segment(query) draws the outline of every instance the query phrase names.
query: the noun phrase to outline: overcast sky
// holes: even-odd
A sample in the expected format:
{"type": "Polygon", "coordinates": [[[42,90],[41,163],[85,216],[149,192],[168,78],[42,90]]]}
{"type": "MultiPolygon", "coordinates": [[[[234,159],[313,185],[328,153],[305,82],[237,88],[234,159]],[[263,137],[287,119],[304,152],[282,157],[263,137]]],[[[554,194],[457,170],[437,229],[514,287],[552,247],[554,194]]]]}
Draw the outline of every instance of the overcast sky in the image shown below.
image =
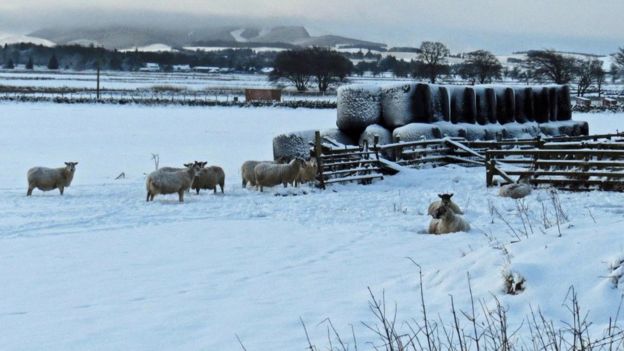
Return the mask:
{"type": "Polygon", "coordinates": [[[304,25],[314,34],[334,34],[397,45],[418,46],[422,40],[437,40],[447,43],[453,51],[485,48],[501,54],[517,50],[552,48],[563,50],[600,53],[609,53],[624,45],[624,0],[520,0],[516,1],[494,0],[278,0],[179,0],[172,1],[156,0],[0,0],[0,30],[24,33],[52,25],[66,25],[102,24],[110,22],[130,24],[137,23],[157,23],[161,25],[187,23],[244,24],[277,25],[281,24],[304,25]]]}

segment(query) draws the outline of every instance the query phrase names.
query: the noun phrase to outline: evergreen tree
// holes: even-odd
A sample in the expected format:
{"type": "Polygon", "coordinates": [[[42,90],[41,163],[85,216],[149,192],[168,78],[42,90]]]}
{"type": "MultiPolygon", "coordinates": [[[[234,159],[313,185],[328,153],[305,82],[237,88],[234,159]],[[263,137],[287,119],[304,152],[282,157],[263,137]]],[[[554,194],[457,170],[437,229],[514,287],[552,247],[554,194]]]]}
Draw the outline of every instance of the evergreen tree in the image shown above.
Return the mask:
{"type": "Polygon", "coordinates": [[[55,54],[53,54],[48,63],[47,67],[51,70],[55,70],[59,69],[59,64],[58,59],[57,59],[55,54]]]}
{"type": "Polygon", "coordinates": [[[15,67],[15,65],[13,59],[9,59],[4,66],[5,69],[14,69],[15,67]]]}
{"type": "Polygon", "coordinates": [[[29,70],[33,70],[34,68],[33,60],[32,57],[29,57],[29,59],[25,67],[25,68],[29,70]]]}

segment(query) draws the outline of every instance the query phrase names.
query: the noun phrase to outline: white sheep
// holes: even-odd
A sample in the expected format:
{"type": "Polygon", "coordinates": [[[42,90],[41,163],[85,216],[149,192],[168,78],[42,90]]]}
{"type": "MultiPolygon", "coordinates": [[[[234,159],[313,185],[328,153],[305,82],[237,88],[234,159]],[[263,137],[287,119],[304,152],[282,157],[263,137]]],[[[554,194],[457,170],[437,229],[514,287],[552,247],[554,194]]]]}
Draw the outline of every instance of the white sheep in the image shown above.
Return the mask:
{"type": "Polygon", "coordinates": [[[57,168],[35,167],[30,169],[27,173],[28,187],[27,196],[31,196],[34,188],[44,191],[49,191],[58,188],[60,192],[60,195],[63,195],[65,187],[69,187],[73,179],[75,171],[75,167],[79,162],[65,162],[65,167],[57,168]]]}
{"type": "Polygon", "coordinates": [[[437,194],[440,199],[431,203],[428,208],[428,214],[432,216],[438,208],[442,205],[447,205],[457,214],[463,214],[463,212],[458,205],[451,200],[451,199],[454,194],[450,193],[452,194],[437,194]]]}
{"type": "Polygon", "coordinates": [[[532,192],[532,188],[529,182],[530,177],[526,176],[521,176],[517,183],[507,184],[500,187],[499,192],[499,196],[504,197],[508,197],[514,199],[518,199],[523,198],[527,196],[532,192]]]}
{"type": "Polygon", "coordinates": [[[159,194],[169,194],[178,193],[180,202],[184,202],[184,192],[188,190],[192,184],[193,180],[197,176],[201,169],[200,164],[196,163],[185,169],[180,171],[168,171],[158,170],[149,174],[146,181],[147,199],[146,201],[153,201],[155,196],[159,194]]]}
{"type": "Polygon", "coordinates": [[[248,160],[243,163],[241,167],[242,187],[245,189],[248,183],[252,186],[256,186],[256,179],[254,170],[257,165],[262,163],[266,163],[273,164],[276,162],[272,161],[258,161],[248,160]]]}
{"type": "Polygon", "coordinates": [[[224,190],[224,184],[225,176],[224,172],[222,168],[218,166],[214,166],[206,167],[207,162],[199,162],[201,169],[197,177],[193,181],[191,188],[195,190],[199,195],[200,189],[207,189],[214,190],[215,195],[217,191],[217,186],[218,184],[223,194],[224,190]]]}
{"type": "Polygon", "coordinates": [[[466,232],[470,230],[470,225],[463,217],[455,213],[449,204],[443,204],[437,208],[433,214],[433,218],[430,222],[428,232],[431,234],[445,234],[457,232],[466,232]]]}
{"type": "Polygon", "coordinates": [[[283,184],[285,188],[289,183],[293,183],[298,175],[301,168],[304,162],[303,160],[297,158],[286,164],[279,164],[261,163],[255,166],[254,171],[256,182],[256,187],[259,187],[262,192],[264,187],[266,186],[271,187],[276,185],[283,184]]]}
{"type": "Polygon", "coordinates": [[[295,186],[298,186],[298,184],[302,184],[310,182],[315,180],[318,170],[317,164],[315,159],[305,162],[301,168],[298,175],[295,180],[295,186]]]}

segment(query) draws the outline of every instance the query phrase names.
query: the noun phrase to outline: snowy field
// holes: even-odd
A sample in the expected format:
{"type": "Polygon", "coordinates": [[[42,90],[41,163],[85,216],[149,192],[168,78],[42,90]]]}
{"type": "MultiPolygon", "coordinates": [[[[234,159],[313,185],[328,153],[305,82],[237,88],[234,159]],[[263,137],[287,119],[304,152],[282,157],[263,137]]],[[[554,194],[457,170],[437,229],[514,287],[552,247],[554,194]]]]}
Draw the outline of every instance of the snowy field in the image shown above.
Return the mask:
{"type": "MultiPolygon", "coordinates": [[[[298,317],[305,319],[314,344],[325,349],[328,316],[343,335],[350,336],[352,324],[364,350],[374,335],[359,322],[375,323],[368,309],[368,288],[399,306],[398,321],[420,316],[418,270],[406,257],[410,257],[422,266],[425,297],[431,315],[449,317],[449,294],[462,311],[469,307],[466,273],[470,273],[475,298],[490,304],[494,295],[507,306],[512,330],[519,325],[533,306],[558,323],[569,315],[562,305],[570,286],[574,286],[596,332],[602,329],[617,310],[624,288],[613,283],[612,265],[624,260],[624,242],[620,233],[624,220],[623,194],[602,192],[558,193],[569,221],[561,224],[561,237],[556,226],[544,229],[542,207],[549,222],[555,219],[549,191],[540,189],[525,199],[532,229],[517,239],[504,221],[518,231],[524,230],[514,201],[497,197],[497,189],[486,189],[484,169],[455,167],[406,171],[369,186],[349,185],[335,186],[325,191],[272,189],[264,193],[241,188],[239,166],[244,160],[272,158],[272,136],[286,131],[329,128],[335,125],[335,110],[256,108],[217,108],[62,105],[50,104],[0,104],[0,214],[0,328],[2,350],[238,350],[237,333],[249,350],[303,350],[307,343],[298,317]],[[221,165],[227,173],[225,195],[191,194],[183,205],[173,196],[158,196],[153,203],[145,203],[144,175],[154,169],[151,153],[159,153],[161,166],[176,166],[193,159],[221,165]],[[428,223],[427,206],[441,192],[452,192],[473,227],[470,232],[441,236],[423,235],[428,223]],[[59,166],[64,161],[79,161],[74,182],[62,198],[56,191],[26,197],[26,171],[34,165],[59,166]],[[503,294],[503,272],[513,272],[526,278],[526,290],[515,296],[503,294]],[[491,215],[490,202],[501,216],[491,215]],[[123,171],[127,178],[114,180],[123,171]]],[[[592,134],[624,129],[624,114],[576,114],[575,118],[589,121],[592,134]]]]}

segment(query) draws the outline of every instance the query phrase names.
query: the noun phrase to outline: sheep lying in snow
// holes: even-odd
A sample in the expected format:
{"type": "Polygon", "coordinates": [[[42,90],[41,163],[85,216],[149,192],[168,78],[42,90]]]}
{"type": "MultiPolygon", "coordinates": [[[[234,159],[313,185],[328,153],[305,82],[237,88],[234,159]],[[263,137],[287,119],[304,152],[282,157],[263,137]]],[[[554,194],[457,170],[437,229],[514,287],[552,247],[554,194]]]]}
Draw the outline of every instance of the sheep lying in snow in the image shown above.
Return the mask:
{"type": "Polygon", "coordinates": [[[298,175],[304,161],[300,159],[294,159],[287,164],[279,164],[261,163],[255,166],[254,171],[256,181],[256,185],[262,191],[265,186],[270,187],[281,184],[283,184],[285,188],[289,183],[293,183],[298,175]]]}
{"type": "Polygon", "coordinates": [[[206,167],[207,162],[198,162],[201,168],[201,169],[198,175],[193,181],[191,188],[195,190],[199,195],[200,189],[207,189],[214,190],[215,194],[217,191],[217,186],[218,184],[223,194],[224,190],[224,182],[225,176],[224,172],[222,168],[218,166],[214,166],[206,167]]]}
{"type": "Polygon", "coordinates": [[[501,186],[499,190],[499,196],[504,197],[508,197],[514,199],[519,199],[528,196],[532,192],[532,188],[529,182],[529,177],[521,176],[517,183],[514,183],[501,186]]]}
{"type": "Polygon", "coordinates": [[[428,231],[431,234],[444,234],[458,232],[462,231],[466,232],[470,230],[470,225],[465,219],[454,212],[449,203],[443,203],[432,214],[433,218],[430,223],[428,231]]]}
{"type": "Polygon", "coordinates": [[[248,160],[243,163],[241,167],[242,187],[246,188],[248,182],[252,186],[256,186],[256,178],[254,170],[257,165],[263,163],[274,164],[274,161],[258,161],[248,160]]]}
{"type": "Polygon", "coordinates": [[[316,160],[313,159],[305,162],[300,170],[298,175],[295,180],[295,186],[313,181],[316,179],[318,169],[317,165],[316,160]]]}
{"type": "Polygon", "coordinates": [[[432,216],[438,208],[442,205],[447,205],[457,214],[463,214],[463,212],[459,207],[458,205],[454,203],[451,199],[453,195],[452,193],[450,194],[438,194],[438,197],[440,197],[440,200],[435,201],[430,204],[428,210],[428,214],[432,216]]]}
{"type": "Polygon", "coordinates": [[[63,195],[65,187],[69,187],[73,179],[75,171],[75,167],[79,162],[65,162],[65,167],[57,168],[35,167],[30,169],[27,173],[28,187],[27,196],[31,196],[34,188],[44,191],[52,190],[58,188],[60,192],[60,195],[63,195]]]}
{"type": "Polygon", "coordinates": [[[146,201],[153,201],[155,195],[162,194],[169,194],[178,193],[180,202],[184,202],[184,192],[189,189],[194,179],[199,173],[201,168],[200,164],[196,163],[185,169],[178,171],[168,171],[158,170],[149,174],[146,181],[147,199],[146,201]]]}

